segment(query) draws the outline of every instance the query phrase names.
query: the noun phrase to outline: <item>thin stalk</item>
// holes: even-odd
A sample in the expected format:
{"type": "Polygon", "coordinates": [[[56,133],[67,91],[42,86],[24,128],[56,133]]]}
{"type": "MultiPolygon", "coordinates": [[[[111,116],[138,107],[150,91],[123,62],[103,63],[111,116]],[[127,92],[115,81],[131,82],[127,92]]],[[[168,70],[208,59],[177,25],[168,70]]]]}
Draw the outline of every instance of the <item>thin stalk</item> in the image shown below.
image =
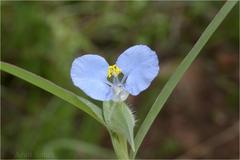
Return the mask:
{"type": "Polygon", "coordinates": [[[129,159],[128,150],[127,143],[126,139],[122,136],[118,134],[114,133],[110,131],[109,131],[112,143],[114,150],[114,151],[116,155],[119,160],[127,160],[129,159]]]}

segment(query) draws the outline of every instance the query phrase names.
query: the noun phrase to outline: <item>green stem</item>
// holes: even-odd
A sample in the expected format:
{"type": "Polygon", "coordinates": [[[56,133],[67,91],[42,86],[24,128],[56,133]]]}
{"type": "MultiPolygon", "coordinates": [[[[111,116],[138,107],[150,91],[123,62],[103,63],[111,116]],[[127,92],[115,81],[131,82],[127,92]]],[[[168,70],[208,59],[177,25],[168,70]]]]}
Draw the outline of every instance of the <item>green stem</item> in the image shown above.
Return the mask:
{"type": "Polygon", "coordinates": [[[196,43],[178,67],[175,72],[168,81],[158,96],[156,100],[151,108],[142,124],[139,129],[136,135],[135,140],[135,144],[136,152],[131,152],[131,158],[134,158],[145,136],[150,128],[150,127],[168,98],[170,96],[177,84],[180,80],[186,71],[197,57],[201,50],[216,30],[224,19],[235,5],[239,1],[229,1],[231,0],[227,1],[214,18],[202,34],[198,41],[196,43]]]}
{"type": "Polygon", "coordinates": [[[129,159],[128,153],[127,140],[122,136],[118,134],[114,133],[110,131],[109,131],[111,138],[113,147],[115,152],[118,159],[125,160],[129,159]]]}

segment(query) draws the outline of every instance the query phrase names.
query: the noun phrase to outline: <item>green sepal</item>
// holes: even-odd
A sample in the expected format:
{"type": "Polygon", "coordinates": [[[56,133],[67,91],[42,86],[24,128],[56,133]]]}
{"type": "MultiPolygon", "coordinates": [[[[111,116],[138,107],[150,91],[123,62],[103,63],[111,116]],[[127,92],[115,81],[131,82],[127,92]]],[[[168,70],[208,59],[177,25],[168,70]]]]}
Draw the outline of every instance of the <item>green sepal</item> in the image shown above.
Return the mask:
{"type": "Polygon", "coordinates": [[[124,102],[120,102],[106,101],[107,102],[103,102],[103,115],[107,128],[118,135],[120,135],[126,139],[134,152],[135,151],[134,136],[134,131],[135,121],[134,116],[130,109],[129,108],[124,102]]]}

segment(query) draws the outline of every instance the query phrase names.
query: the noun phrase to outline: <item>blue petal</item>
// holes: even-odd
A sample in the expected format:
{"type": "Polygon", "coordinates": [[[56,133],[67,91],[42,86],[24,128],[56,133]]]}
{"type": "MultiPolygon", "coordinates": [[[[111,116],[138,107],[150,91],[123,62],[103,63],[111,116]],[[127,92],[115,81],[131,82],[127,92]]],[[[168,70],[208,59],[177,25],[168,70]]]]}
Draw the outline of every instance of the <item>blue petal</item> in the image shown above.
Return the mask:
{"type": "Polygon", "coordinates": [[[113,92],[111,88],[108,84],[106,84],[107,80],[107,76],[108,64],[104,58],[100,56],[96,55],[84,55],[74,60],[72,64],[71,71],[71,77],[74,84],[74,85],[78,87],[86,93],[86,94],[94,99],[103,101],[107,100],[110,100],[113,96],[113,92]]]}
{"type": "Polygon", "coordinates": [[[159,65],[158,58],[155,52],[151,50],[148,46],[144,45],[137,45],[129,48],[121,54],[117,60],[116,64],[122,71],[125,76],[127,76],[126,82],[125,84],[125,88],[129,93],[133,95],[137,95],[142,91],[148,88],[150,85],[152,81],[157,75],[159,71],[159,65]]]}

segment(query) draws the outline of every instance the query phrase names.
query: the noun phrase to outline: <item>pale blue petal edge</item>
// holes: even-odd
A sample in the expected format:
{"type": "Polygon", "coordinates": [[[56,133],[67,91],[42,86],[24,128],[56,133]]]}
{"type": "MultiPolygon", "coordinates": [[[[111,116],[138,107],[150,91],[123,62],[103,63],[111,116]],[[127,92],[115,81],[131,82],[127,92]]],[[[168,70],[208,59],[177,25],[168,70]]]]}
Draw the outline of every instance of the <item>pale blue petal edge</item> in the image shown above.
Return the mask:
{"type": "Polygon", "coordinates": [[[152,81],[157,75],[159,71],[159,63],[157,55],[155,51],[151,50],[148,46],[144,45],[136,45],[129,48],[121,54],[117,60],[116,65],[122,70],[123,74],[127,76],[126,82],[125,84],[125,88],[129,93],[133,95],[137,95],[142,91],[148,88],[150,85],[152,81]]]}
{"type": "Polygon", "coordinates": [[[113,95],[113,92],[111,88],[107,83],[106,85],[108,67],[109,65],[103,57],[97,55],[87,54],[89,55],[84,55],[75,59],[72,64],[71,71],[71,78],[75,86],[79,87],[79,88],[92,98],[97,100],[104,101],[112,99],[113,95]]]}

